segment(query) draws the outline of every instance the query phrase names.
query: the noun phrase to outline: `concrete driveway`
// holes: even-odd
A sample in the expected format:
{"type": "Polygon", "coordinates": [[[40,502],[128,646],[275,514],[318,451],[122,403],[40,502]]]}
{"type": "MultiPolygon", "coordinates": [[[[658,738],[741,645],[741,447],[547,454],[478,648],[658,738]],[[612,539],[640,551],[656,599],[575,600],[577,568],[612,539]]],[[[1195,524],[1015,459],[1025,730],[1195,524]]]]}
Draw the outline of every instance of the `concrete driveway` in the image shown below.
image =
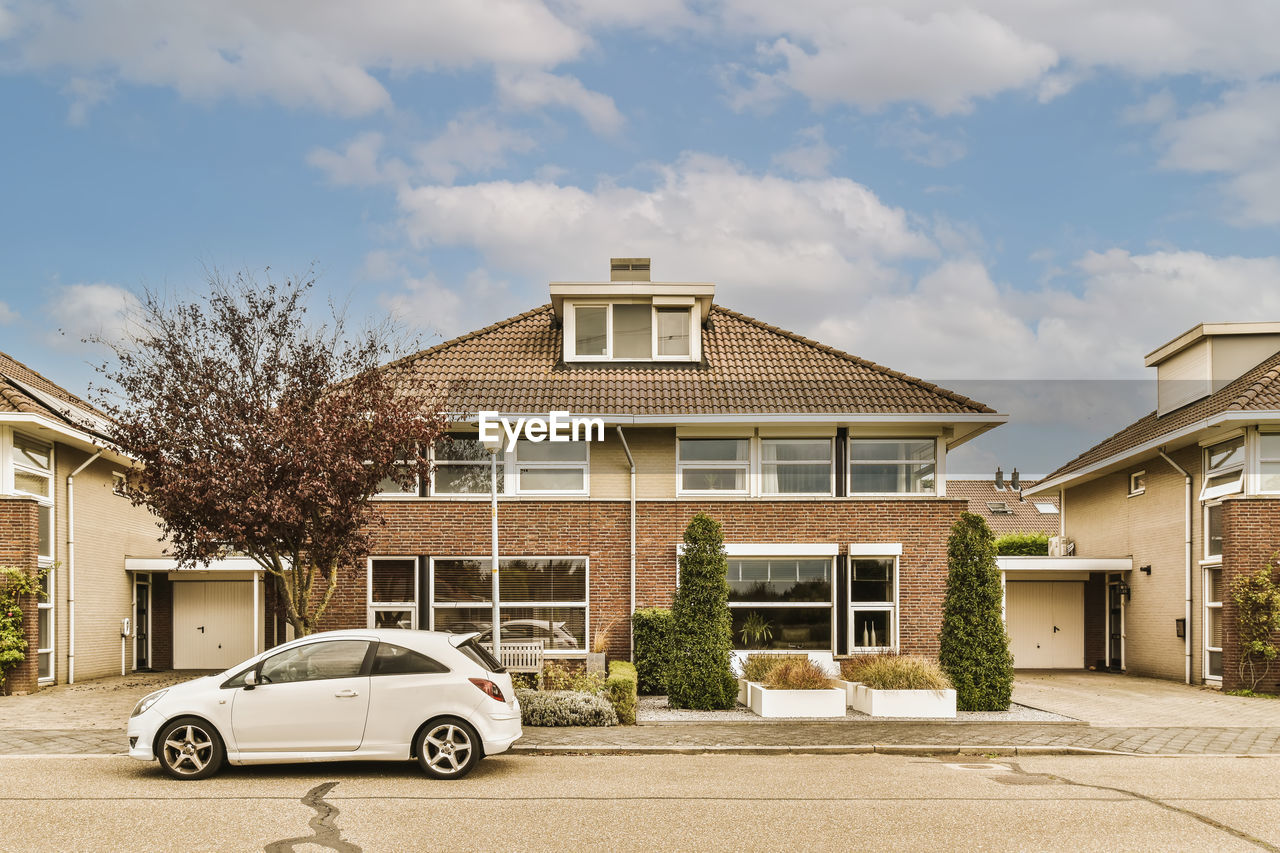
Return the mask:
{"type": "Polygon", "coordinates": [[[1128,675],[1077,671],[1018,671],[1012,698],[1016,703],[1059,714],[1099,726],[1142,727],[1280,727],[1280,699],[1231,696],[1209,687],[1128,675]]]}

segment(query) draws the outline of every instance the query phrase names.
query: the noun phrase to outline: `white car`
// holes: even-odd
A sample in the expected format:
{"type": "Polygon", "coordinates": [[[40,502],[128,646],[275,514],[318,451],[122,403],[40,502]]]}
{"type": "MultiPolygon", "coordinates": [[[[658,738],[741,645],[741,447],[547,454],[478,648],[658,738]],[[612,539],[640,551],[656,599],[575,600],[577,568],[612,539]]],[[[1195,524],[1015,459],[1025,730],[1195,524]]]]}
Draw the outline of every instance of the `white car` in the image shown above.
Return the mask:
{"type": "Polygon", "coordinates": [[[325,631],[278,646],[218,675],[200,678],[149,694],[136,705],[128,722],[129,756],[142,760],[158,759],[166,773],[181,780],[205,779],[224,765],[349,760],[406,760],[415,758],[428,776],[444,779],[464,777],[483,756],[504,752],[522,734],[520,709],[510,676],[473,635],[394,629],[325,631]]]}

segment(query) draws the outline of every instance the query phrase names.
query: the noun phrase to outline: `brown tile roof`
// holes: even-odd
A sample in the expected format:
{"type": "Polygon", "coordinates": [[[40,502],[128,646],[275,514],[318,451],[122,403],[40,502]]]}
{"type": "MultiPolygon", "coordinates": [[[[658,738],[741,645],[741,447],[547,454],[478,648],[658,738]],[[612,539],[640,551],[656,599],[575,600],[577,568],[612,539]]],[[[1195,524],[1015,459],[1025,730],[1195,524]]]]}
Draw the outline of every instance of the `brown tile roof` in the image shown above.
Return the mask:
{"type": "MultiPolygon", "coordinates": [[[[1007,487],[1003,490],[996,490],[993,479],[965,480],[948,478],[946,484],[947,497],[968,500],[968,511],[982,516],[995,534],[1042,532],[1057,536],[1059,529],[1059,516],[1055,513],[1042,513],[1036,508],[1035,503],[1048,503],[1057,508],[1058,502],[1056,496],[1043,495],[1020,499],[1020,494],[1007,487]],[[1003,513],[992,510],[988,503],[1004,503],[1009,512],[1003,513]]],[[[1024,490],[1034,485],[1036,481],[1023,480],[1022,485],[1024,490]]]]}
{"type": "Polygon", "coordinates": [[[1216,392],[1191,404],[1160,416],[1152,412],[1094,446],[1043,478],[1042,482],[1070,474],[1113,457],[1120,457],[1138,447],[1201,421],[1232,411],[1280,411],[1280,353],[1276,353],[1216,392]]]}
{"type": "Polygon", "coordinates": [[[994,414],[992,408],[955,393],[718,306],[712,308],[703,335],[703,363],[619,363],[565,364],[561,357],[562,331],[550,305],[545,305],[386,365],[401,393],[422,398],[447,384],[451,409],[462,413],[490,409],[513,412],[561,410],[583,413],[663,415],[753,413],[893,413],[994,414]]]}
{"type": "Polygon", "coordinates": [[[4,353],[0,352],[0,411],[40,415],[58,420],[75,428],[99,434],[107,417],[90,404],[4,353]]]}

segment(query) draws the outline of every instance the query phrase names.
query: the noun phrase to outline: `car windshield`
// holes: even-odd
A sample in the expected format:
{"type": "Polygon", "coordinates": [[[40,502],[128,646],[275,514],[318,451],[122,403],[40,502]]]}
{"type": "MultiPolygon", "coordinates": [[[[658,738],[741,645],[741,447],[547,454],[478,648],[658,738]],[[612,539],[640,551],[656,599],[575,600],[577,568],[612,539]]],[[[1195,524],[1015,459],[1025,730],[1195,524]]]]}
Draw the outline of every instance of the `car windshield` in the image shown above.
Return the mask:
{"type": "Polygon", "coordinates": [[[494,673],[502,673],[506,671],[500,662],[487,650],[476,642],[476,638],[469,638],[457,646],[458,650],[487,671],[494,673]]]}

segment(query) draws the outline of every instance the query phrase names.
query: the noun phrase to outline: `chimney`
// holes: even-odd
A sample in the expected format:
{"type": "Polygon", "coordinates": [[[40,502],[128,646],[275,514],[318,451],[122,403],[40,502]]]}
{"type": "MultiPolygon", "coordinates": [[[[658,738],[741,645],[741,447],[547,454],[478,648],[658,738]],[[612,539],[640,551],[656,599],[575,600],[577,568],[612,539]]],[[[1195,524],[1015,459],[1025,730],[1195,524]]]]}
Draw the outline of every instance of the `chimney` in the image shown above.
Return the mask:
{"type": "Polygon", "coordinates": [[[998,466],[995,474],[995,488],[998,490],[1004,490],[1004,476],[1001,468],[998,466]]]}
{"type": "Polygon", "coordinates": [[[1011,474],[1010,486],[1015,491],[1020,491],[1021,487],[1020,480],[1020,476],[1015,466],[1011,474]]]}
{"type": "Polygon", "coordinates": [[[611,258],[611,271],[610,282],[650,282],[650,258],[611,258]]]}

